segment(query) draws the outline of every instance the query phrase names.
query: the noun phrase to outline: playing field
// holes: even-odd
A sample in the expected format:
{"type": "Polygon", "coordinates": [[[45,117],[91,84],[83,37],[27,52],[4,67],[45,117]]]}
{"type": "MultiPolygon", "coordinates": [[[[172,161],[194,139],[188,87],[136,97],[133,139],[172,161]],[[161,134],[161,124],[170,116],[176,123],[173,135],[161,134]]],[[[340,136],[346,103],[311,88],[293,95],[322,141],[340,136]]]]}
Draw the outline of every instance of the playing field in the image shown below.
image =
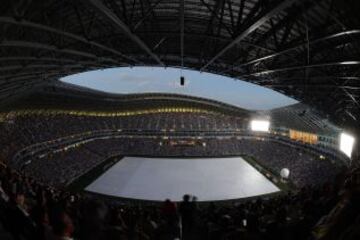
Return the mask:
{"type": "Polygon", "coordinates": [[[240,157],[216,158],[156,158],[126,157],[105,172],[85,189],[87,191],[117,197],[147,200],[153,200],[162,201],[168,198],[174,201],[180,201],[184,194],[188,194],[197,196],[199,201],[225,200],[251,197],[281,191],[272,182],[267,179],[253,167],[240,157]]]}

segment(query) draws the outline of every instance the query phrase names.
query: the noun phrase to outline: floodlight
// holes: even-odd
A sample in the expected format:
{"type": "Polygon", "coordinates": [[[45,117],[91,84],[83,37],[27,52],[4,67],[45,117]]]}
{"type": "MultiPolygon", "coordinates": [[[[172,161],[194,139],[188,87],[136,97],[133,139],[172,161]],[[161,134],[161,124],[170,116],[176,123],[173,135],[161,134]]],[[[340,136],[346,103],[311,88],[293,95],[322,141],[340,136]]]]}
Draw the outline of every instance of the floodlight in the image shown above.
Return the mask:
{"type": "Polygon", "coordinates": [[[346,154],[350,159],[351,157],[352,151],[355,140],[355,138],[354,137],[350,135],[345,133],[341,133],[340,136],[340,150],[346,154]]]}
{"type": "Polygon", "coordinates": [[[252,120],[251,123],[251,130],[254,131],[268,132],[269,130],[270,122],[266,120],[252,120]]]}

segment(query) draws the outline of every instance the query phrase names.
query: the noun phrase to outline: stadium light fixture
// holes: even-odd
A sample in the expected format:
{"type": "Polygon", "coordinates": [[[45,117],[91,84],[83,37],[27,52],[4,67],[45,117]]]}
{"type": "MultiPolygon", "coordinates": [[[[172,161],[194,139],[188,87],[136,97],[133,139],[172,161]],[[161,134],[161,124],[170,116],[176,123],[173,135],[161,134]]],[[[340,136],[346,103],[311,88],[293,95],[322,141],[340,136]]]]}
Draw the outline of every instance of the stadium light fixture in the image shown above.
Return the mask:
{"type": "Polygon", "coordinates": [[[346,133],[341,133],[340,136],[340,151],[341,151],[346,154],[349,158],[351,158],[353,147],[355,140],[356,139],[352,136],[346,133]]]}
{"type": "Polygon", "coordinates": [[[267,132],[269,131],[270,122],[266,120],[252,120],[251,123],[251,129],[252,131],[267,132]]]}

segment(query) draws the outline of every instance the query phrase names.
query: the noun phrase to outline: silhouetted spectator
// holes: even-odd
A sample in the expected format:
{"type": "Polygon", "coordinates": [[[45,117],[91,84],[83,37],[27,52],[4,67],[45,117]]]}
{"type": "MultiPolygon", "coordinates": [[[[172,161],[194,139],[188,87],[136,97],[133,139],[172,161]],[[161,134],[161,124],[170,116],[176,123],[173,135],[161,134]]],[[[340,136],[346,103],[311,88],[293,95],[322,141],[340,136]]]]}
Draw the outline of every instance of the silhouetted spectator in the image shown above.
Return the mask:
{"type": "Polygon", "coordinates": [[[53,235],[50,240],[72,240],[74,229],[73,221],[67,213],[63,211],[64,212],[60,212],[55,216],[54,216],[52,224],[53,235]]]}

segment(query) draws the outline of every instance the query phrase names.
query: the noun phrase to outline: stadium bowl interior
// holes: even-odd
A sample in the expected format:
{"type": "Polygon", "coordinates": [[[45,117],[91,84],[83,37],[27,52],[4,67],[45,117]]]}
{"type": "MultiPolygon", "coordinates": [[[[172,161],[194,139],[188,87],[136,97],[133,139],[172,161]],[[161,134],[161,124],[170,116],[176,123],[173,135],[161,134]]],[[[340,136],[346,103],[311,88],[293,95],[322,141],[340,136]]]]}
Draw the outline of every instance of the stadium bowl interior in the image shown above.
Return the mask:
{"type": "MultiPolygon", "coordinates": [[[[1,0],[0,8],[0,239],[86,239],[157,239],[206,239],[210,240],[245,239],[359,239],[360,220],[359,123],[360,38],[359,2],[355,0],[199,0],[166,1],[162,0],[46,0],[1,0]],[[298,100],[297,104],[264,111],[250,110],[212,99],[181,94],[161,93],[111,94],[59,81],[64,76],[100,69],[138,66],[173,67],[217,74],[267,87],[298,100]]],[[[181,86],[187,79],[179,79],[181,86]]]]}

